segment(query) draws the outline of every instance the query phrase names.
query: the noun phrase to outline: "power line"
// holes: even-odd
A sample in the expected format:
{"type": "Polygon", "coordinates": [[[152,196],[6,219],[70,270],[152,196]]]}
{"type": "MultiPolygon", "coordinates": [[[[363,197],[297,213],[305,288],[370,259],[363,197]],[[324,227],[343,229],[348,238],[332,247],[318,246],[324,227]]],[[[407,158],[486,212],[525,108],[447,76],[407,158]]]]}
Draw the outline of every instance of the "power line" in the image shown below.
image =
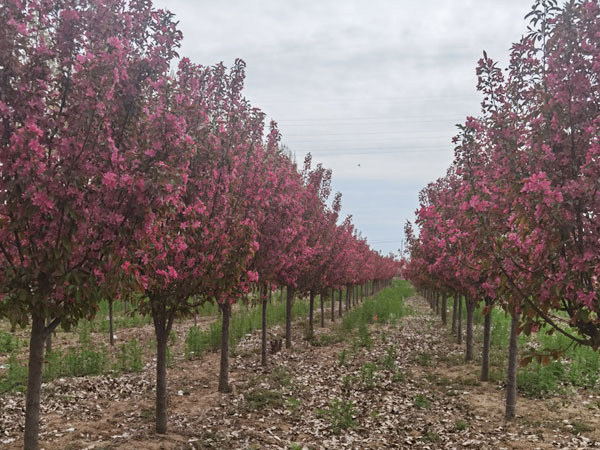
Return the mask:
{"type": "MultiPolygon", "coordinates": [[[[416,134],[410,135],[403,131],[367,131],[365,132],[356,132],[334,133],[311,133],[310,136],[313,137],[340,136],[362,136],[385,135],[400,135],[408,137],[417,138],[443,138],[448,136],[444,135],[438,135],[426,134],[428,135],[416,134]]],[[[293,137],[303,137],[307,134],[291,134],[285,133],[284,136],[288,138],[293,137]]]]}
{"type": "Polygon", "coordinates": [[[346,96],[314,99],[307,99],[306,97],[298,98],[280,98],[269,100],[258,100],[254,99],[253,103],[259,104],[297,104],[324,103],[334,103],[336,102],[341,104],[351,102],[364,102],[368,103],[375,102],[414,102],[451,101],[475,101],[479,98],[475,95],[470,96],[458,95],[456,96],[433,96],[393,97],[389,96],[351,97],[346,96]]]}

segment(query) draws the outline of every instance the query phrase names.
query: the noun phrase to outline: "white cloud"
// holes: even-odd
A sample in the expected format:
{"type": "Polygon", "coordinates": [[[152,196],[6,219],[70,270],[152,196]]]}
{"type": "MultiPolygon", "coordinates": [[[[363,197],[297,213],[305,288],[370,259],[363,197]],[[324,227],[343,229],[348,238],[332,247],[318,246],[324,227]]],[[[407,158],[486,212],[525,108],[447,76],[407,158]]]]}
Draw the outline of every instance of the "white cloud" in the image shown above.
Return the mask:
{"type": "MultiPolygon", "coordinates": [[[[353,214],[357,225],[363,225],[365,234],[372,242],[391,241],[401,235],[404,223],[416,208],[418,190],[444,173],[452,158],[452,138],[455,124],[478,112],[479,97],[475,89],[475,65],[484,48],[494,58],[506,63],[509,47],[527,30],[523,18],[530,6],[522,0],[431,0],[427,2],[411,0],[303,0],[223,0],[219,2],[200,2],[193,0],[159,0],[154,4],[174,11],[185,36],[180,53],[203,65],[223,61],[229,65],[239,56],[247,61],[246,97],[279,123],[285,143],[301,157],[311,150],[315,159],[334,170],[334,186],[344,186],[345,212],[353,214]],[[385,186],[391,191],[385,196],[377,186],[385,186]]],[[[373,246],[387,251],[398,247],[382,244],[373,246]]]]}

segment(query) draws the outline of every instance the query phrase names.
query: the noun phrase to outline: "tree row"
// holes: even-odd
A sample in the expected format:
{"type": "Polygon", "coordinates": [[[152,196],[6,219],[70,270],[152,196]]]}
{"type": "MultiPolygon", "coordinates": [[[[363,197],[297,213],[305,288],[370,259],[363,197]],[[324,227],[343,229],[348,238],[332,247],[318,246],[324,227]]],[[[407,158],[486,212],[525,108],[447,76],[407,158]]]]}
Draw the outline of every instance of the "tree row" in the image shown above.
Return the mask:
{"type": "Polygon", "coordinates": [[[309,156],[300,170],[279,144],[280,135],[274,122],[265,131],[264,114],[243,98],[244,63],[239,59],[229,71],[223,64],[200,66],[177,54],[182,37],[171,12],[153,9],[150,1],[99,0],[31,1],[6,0],[0,12],[0,316],[22,326],[30,324],[29,371],[26,399],[25,449],[37,448],[41,380],[45,341],[59,325],[68,330],[84,318],[93,318],[101,299],[124,298],[134,303],[138,311],[152,315],[157,345],[157,432],[166,432],[166,346],[174,319],[189,315],[204,302],[218,302],[222,315],[222,346],[219,391],[228,392],[228,326],[232,305],[257,284],[264,294],[276,286],[287,286],[289,305],[297,293],[324,294],[343,287],[383,284],[397,273],[397,262],[370,249],[348,218],[338,225],[341,199],[338,193],[330,206],[331,172],[320,165],[313,167],[309,156]]]}
{"type": "MultiPolygon", "coordinates": [[[[466,119],[455,139],[455,158],[445,176],[430,184],[420,192],[416,222],[418,233],[409,222],[406,228],[409,259],[404,273],[435,304],[438,294],[443,305],[445,296],[464,297],[467,311],[467,359],[473,355],[468,331],[472,329],[472,315],[477,303],[484,303],[483,312],[487,314],[493,306],[503,308],[512,318],[508,363],[506,417],[511,420],[516,412],[517,333],[562,333],[578,345],[600,348],[600,183],[600,8],[597,1],[570,0],[560,8],[555,0],[537,0],[527,17],[528,33],[511,48],[509,66],[504,72],[485,52],[477,67],[478,89],[483,95],[480,114],[466,119]]],[[[524,356],[523,364],[536,357],[541,363],[560,356],[560,349],[544,349],[524,356]]],[[[487,364],[490,325],[487,317],[484,332],[483,365],[487,364]]],[[[482,368],[482,379],[486,378],[487,368],[482,368]]]]}

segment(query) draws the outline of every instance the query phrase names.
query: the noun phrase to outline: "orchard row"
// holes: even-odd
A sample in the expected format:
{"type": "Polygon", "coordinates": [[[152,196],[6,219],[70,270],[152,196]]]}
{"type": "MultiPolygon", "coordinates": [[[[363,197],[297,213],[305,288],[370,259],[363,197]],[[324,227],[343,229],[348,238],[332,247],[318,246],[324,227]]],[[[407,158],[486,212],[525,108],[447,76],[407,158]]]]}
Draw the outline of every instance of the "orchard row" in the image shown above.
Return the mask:
{"type": "MultiPolygon", "coordinates": [[[[559,8],[555,0],[537,0],[529,16],[528,34],[511,48],[509,66],[505,74],[485,53],[477,68],[478,90],[484,94],[480,116],[468,118],[455,139],[455,158],[446,175],[422,190],[416,220],[417,234],[409,223],[406,230],[410,259],[404,274],[427,295],[433,306],[440,303],[445,314],[445,296],[464,297],[467,311],[467,358],[472,358],[472,318],[477,302],[485,302],[484,314],[492,308],[503,308],[512,317],[507,384],[506,418],[511,420],[515,416],[517,352],[517,333],[562,333],[578,345],[600,349],[600,183],[600,7],[597,1],[572,0],[559,8]]],[[[526,363],[534,358],[544,362],[560,356],[560,349],[541,349],[525,356],[521,362],[526,363]]],[[[490,320],[485,321],[482,378],[487,378],[490,320]]]]}
{"type": "Polygon", "coordinates": [[[238,59],[232,68],[199,66],[182,57],[175,72],[171,70],[182,37],[170,12],[153,9],[150,1],[99,0],[31,1],[8,0],[0,11],[0,278],[0,315],[15,324],[31,325],[25,435],[25,448],[37,448],[41,375],[45,340],[59,324],[67,329],[85,317],[93,318],[101,298],[122,298],[136,302],[138,311],[152,315],[157,341],[157,432],[166,432],[166,345],[175,317],[189,315],[204,302],[217,302],[223,316],[223,328],[220,391],[227,391],[227,325],[233,303],[258,284],[264,295],[275,286],[287,286],[289,293],[323,294],[344,286],[383,284],[397,273],[399,263],[370,249],[347,218],[338,226],[341,198],[338,193],[329,208],[331,172],[307,158],[300,171],[279,144],[280,136],[273,122],[265,136],[264,114],[243,97],[244,63],[238,59]]]}

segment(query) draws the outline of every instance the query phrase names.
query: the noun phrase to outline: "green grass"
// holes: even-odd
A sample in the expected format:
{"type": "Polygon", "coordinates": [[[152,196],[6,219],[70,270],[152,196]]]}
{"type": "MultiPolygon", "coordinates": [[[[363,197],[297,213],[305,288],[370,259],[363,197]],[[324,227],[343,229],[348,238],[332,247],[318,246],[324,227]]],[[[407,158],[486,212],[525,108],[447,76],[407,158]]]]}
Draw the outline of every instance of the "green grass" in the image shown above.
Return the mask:
{"type": "MultiPolygon", "coordinates": [[[[79,340],[78,344],[67,349],[53,349],[45,354],[42,376],[44,381],[49,381],[63,377],[72,377],[103,374],[108,373],[112,370],[118,372],[139,372],[143,369],[142,348],[135,338],[120,346],[116,358],[116,362],[111,365],[109,351],[105,345],[92,342],[90,331],[93,325],[89,324],[79,327],[79,340]]],[[[27,362],[18,360],[16,349],[11,352],[7,365],[8,369],[0,380],[0,392],[15,391],[24,391],[26,386],[28,374],[27,362]]]]}
{"type": "MultiPolygon", "coordinates": [[[[403,299],[413,294],[413,290],[408,282],[401,280],[395,280],[391,286],[385,288],[374,296],[368,298],[360,305],[349,311],[344,314],[341,326],[341,331],[346,334],[351,334],[354,330],[358,328],[360,333],[361,325],[377,323],[384,323],[395,324],[399,318],[404,317],[412,312],[404,304],[403,299]]],[[[368,341],[365,336],[361,336],[362,340],[365,345],[368,341]]]]}
{"type": "Polygon", "coordinates": [[[248,411],[263,409],[268,407],[272,408],[283,407],[283,395],[277,391],[260,388],[257,388],[244,395],[244,406],[248,411]]]}
{"type": "MultiPolygon", "coordinates": [[[[565,350],[559,360],[551,360],[545,365],[535,360],[526,366],[518,368],[517,381],[518,388],[521,394],[533,398],[542,398],[550,396],[563,394],[569,388],[583,388],[600,391],[600,353],[588,347],[580,346],[574,346],[569,338],[557,333],[550,335],[544,329],[530,335],[521,334],[518,339],[519,347],[519,354],[521,358],[533,347],[540,353],[546,353],[553,349],[561,349],[565,350]]],[[[492,317],[492,326],[490,356],[490,360],[492,368],[492,380],[504,380],[510,330],[510,317],[501,308],[495,308],[491,311],[492,317]]],[[[482,301],[474,312],[474,322],[475,326],[483,324],[482,301]]],[[[463,332],[466,320],[466,309],[463,303],[463,332]]],[[[453,298],[449,298],[448,303],[449,314],[451,314],[453,298]]],[[[476,335],[481,341],[481,328],[476,335]]]]}
{"type": "Polygon", "coordinates": [[[416,408],[422,409],[426,409],[430,407],[430,402],[425,396],[421,394],[417,394],[414,399],[413,402],[413,406],[416,408]]]}
{"type": "Polygon", "coordinates": [[[355,404],[348,400],[341,400],[337,398],[326,408],[316,410],[318,415],[319,416],[329,420],[332,426],[332,432],[335,434],[340,434],[342,430],[343,430],[355,427],[357,423],[354,418],[359,412],[359,411],[355,409],[355,404]]]}
{"type": "MultiPolygon", "coordinates": [[[[185,353],[187,358],[196,358],[208,351],[215,351],[220,348],[221,338],[221,317],[215,322],[211,323],[207,329],[203,330],[198,327],[192,327],[188,332],[185,345],[185,353]]],[[[234,349],[238,342],[249,333],[261,328],[262,324],[262,312],[261,308],[242,304],[239,309],[232,314],[230,322],[229,338],[230,348],[234,349]]],[[[277,302],[272,302],[267,309],[267,322],[269,326],[284,323],[286,307],[285,303],[277,302]]],[[[304,316],[308,314],[309,308],[308,301],[297,299],[293,305],[292,313],[293,317],[304,316]]]]}
{"type": "Polygon", "coordinates": [[[0,330],[0,354],[5,354],[10,353],[16,350],[26,343],[19,340],[19,338],[9,333],[0,330]]]}

